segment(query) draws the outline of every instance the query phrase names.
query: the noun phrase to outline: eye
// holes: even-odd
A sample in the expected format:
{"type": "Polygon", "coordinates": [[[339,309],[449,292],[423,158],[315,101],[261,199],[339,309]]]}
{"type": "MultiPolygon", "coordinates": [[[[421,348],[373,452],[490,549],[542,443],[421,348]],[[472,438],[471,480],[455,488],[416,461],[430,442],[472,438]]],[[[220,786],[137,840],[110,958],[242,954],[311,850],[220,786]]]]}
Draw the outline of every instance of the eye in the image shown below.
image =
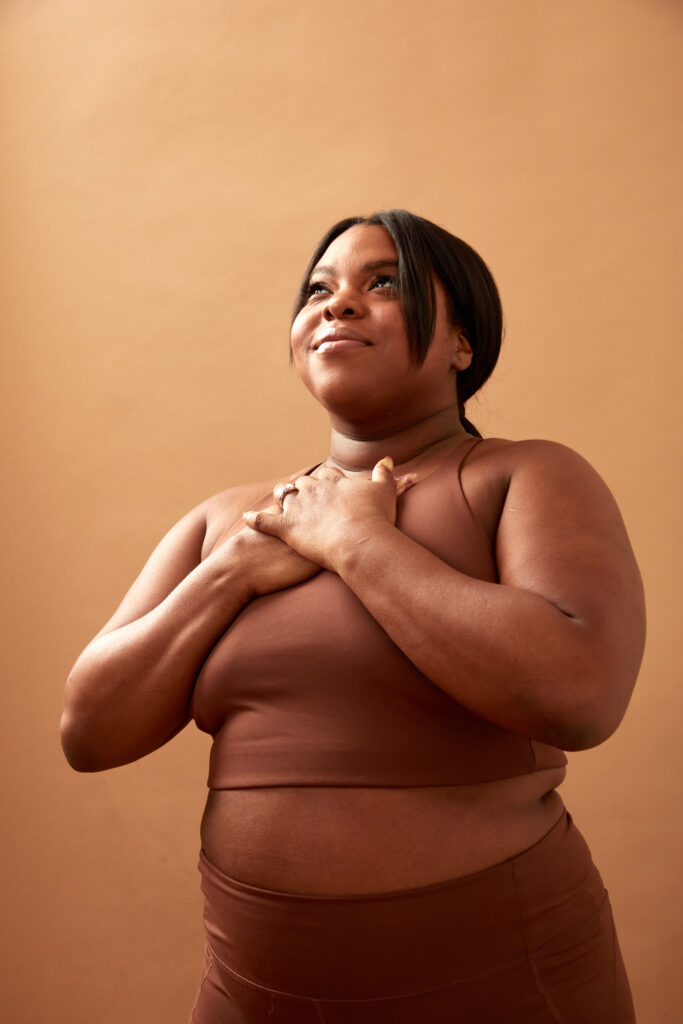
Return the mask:
{"type": "Polygon", "coordinates": [[[397,291],[397,280],[395,276],[388,274],[379,274],[372,280],[371,288],[379,287],[382,290],[392,290],[397,291]]]}
{"type": "Polygon", "coordinates": [[[307,298],[317,295],[323,294],[329,290],[323,282],[319,281],[310,282],[306,290],[306,294],[307,298]]]}

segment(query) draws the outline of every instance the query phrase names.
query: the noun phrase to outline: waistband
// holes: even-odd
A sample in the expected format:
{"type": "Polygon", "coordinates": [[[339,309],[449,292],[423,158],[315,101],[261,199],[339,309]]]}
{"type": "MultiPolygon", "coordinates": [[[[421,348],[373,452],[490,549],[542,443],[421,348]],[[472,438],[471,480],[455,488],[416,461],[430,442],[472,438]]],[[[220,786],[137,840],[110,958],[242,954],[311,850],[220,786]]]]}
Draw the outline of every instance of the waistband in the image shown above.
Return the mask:
{"type": "Polygon", "coordinates": [[[273,891],[233,879],[217,869],[201,851],[199,863],[205,900],[204,921],[211,950],[222,968],[245,984],[285,994],[320,999],[346,999],[350,990],[358,1000],[428,991],[511,963],[535,952],[581,925],[600,909],[607,895],[587,846],[566,811],[541,841],[518,855],[481,872],[424,887],[377,894],[322,896],[273,891]]]}

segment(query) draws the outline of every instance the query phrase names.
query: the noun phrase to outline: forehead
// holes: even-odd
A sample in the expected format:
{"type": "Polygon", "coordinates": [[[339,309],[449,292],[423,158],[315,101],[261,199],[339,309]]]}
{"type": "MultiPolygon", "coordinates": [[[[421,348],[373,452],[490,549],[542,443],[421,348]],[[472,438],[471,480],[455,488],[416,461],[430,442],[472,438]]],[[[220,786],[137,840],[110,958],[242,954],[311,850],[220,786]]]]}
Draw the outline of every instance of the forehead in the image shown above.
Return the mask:
{"type": "Polygon", "coordinates": [[[359,224],[349,228],[334,240],[323,254],[315,269],[326,267],[338,270],[357,269],[368,263],[374,263],[385,260],[390,263],[397,260],[397,252],[393,240],[386,229],[378,225],[359,224]]]}

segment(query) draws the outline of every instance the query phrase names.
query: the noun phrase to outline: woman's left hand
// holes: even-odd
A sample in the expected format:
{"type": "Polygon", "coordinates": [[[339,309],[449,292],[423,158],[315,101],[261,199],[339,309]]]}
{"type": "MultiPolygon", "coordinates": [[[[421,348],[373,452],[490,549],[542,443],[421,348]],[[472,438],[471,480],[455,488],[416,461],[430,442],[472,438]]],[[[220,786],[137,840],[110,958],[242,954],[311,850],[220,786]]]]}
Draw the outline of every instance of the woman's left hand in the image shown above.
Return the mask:
{"type": "Polygon", "coordinates": [[[394,477],[392,460],[388,457],[375,464],[370,479],[349,478],[338,468],[324,467],[312,475],[299,477],[295,482],[296,489],[285,493],[280,512],[249,512],[244,514],[245,521],[251,528],[279,538],[306,558],[331,571],[335,571],[335,556],[352,544],[362,543],[376,526],[395,525],[397,498],[415,482],[415,474],[394,477]]]}

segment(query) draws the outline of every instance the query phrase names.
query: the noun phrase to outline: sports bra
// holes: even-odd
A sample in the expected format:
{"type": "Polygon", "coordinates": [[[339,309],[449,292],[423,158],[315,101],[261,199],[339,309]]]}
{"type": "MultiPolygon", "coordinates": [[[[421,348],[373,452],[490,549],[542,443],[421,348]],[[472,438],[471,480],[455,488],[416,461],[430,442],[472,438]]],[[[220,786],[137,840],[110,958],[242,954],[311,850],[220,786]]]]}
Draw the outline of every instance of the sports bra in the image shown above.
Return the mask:
{"type": "MultiPolygon", "coordinates": [[[[251,600],[236,617],[206,659],[193,691],[192,713],[198,728],[213,735],[208,783],[214,789],[291,786],[410,787],[483,783],[567,764],[563,751],[501,728],[466,709],[423,675],[392,640],[343,581],[334,572],[325,571],[293,587],[251,600]]],[[[464,442],[398,499],[396,527],[460,572],[493,583],[498,578],[490,540],[473,517],[461,488],[460,471],[464,459],[481,440],[475,437],[464,442]]]]}

